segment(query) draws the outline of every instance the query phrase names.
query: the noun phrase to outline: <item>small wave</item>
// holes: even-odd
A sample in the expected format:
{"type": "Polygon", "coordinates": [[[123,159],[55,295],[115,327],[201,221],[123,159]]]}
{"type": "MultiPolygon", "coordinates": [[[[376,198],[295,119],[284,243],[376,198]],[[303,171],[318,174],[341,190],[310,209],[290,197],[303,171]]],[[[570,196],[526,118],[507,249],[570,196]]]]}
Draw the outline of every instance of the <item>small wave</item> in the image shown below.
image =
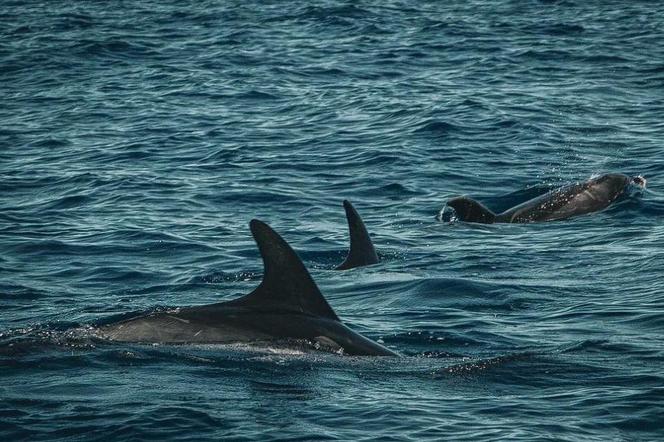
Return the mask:
{"type": "Polygon", "coordinates": [[[412,132],[416,133],[433,135],[438,137],[442,137],[447,135],[458,130],[460,128],[456,125],[451,123],[435,120],[429,120],[418,127],[412,132]]]}
{"type": "Polygon", "coordinates": [[[113,154],[113,162],[121,162],[125,161],[130,162],[138,160],[146,159],[151,158],[153,154],[151,150],[147,148],[143,145],[139,143],[137,143],[130,145],[126,146],[122,151],[118,151],[113,154]]]}
{"type": "Polygon", "coordinates": [[[25,300],[34,300],[46,297],[48,295],[45,291],[30,287],[21,285],[9,284],[0,283],[0,298],[8,298],[12,299],[25,300]]]}
{"type": "Polygon", "coordinates": [[[659,74],[664,73],[664,65],[655,63],[654,65],[648,65],[648,64],[641,66],[638,68],[638,72],[645,74],[659,74]]]}
{"type": "Polygon", "coordinates": [[[44,138],[33,142],[29,144],[29,147],[53,149],[64,148],[71,144],[70,140],[51,137],[47,137],[49,138],[44,138]]]}
{"type": "Polygon", "coordinates": [[[414,346],[420,347],[425,346],[429,346],[433,343],[440,345],[444,345],[448,348],[468,348],[482,346],[483,342],[471,338],[471,337],[449,331],[442,332],[424,331],[420,330],[416,331],[398,333],[389,338],[389,344],[400,348],[414,346]]]}
{"type": "Polygon", "coordinates": [[[520,125],[520,123],[518,120],[510,119],[501,119],[493,123],[494,126],[500,128],[511,128],[516,127],[520,125]]]}
{"type": "Polygon", "coordinates": [[[450,375],[455,376],[460,376],[472,375],[485,372],[488,370],[507,365],[516,362],[524,361],[535,357],[535,353],[529,352],[525,352],[487,358],[482,358],[473,360],[450,366],[435,372],[433,377],[438,378],[446,377],[450,375]]]}
{"type": "Polygon", "coordinates": [[[225,204],[233,202],[238,203],[252,204],[257,203],[262,204],[269,202],[273,204],[278,203],[291,203],[296,204],[300,201],[297,195],[291,195],[276,190],[266,191],[254,191],[247,189],[240,191],[229,191],[222,195],[214,194],[207,194],[203,195],[199,194],[195,194],[193,198],[200,201],[204,201],[208,200],[225,204]]]}
{"type": "Polygon", "coordinates": [[[17,253],[24,254],[53,255],[62,255],[83,256],[94,251],[101,251],[103,247],[71,243],[63,241],[51,239],[38,241],[34,240],[26,241],[15,245],[11,248],[17,253]]]}
{"type": "Polygon", "coordinates": [[[583,26],[576,24],[570,24],[560,23],[541,28],[541,31],[547,34],[557,36],[566,36],[568,35],[575,36],[584,32],[585,32],[585,28],[583,26]]]}
{"type": "Polygon", "coordinates": [[[64,197],[52,202],[48,207],[49,209],[56,210],[60,210],[76,208],[88,204],[93,199],[86,195],[73,195],[64,197]]]}
{"type": "Polygon", "coordinates": [[[146,45],[135,42],[117,39],[110,39],[105,41],[94,41],[84,40],[79,43],[80,53],[86,56],[94,56],[105,57],[107,56],[123,58],[136,58],[156,55],[156,52],[151,49],[146,45]]]}
{"type": "Polygon", "coordinates": [[[315,77],[332,77],[336,78],[340,77],[344,77],[348,75],[348,72],[340,68],[336,67],[331,67],[322,66],[318,67],[313,67],[305,68],[296,72],[300,75],[305,75],[315,77]]]}
{"type": "Polygon", "coordinates": [[[255,90],[251,90],[240,94],[233,95],[233,98],[248,100],[277,100],[281,97],[268,93],[255,90]]]}
{"type": "Polygon", "coordinates": [[[327,21],[333,21],[340,18],[361,18],[371,16],[370,12],[367,10],[351,4],[349,4],[342,6],[335,6],[329,7],[311,6],[306,8],[297,18],[304,19],[312,18],[327,21]]]}
{"type": "Polygon", "coordinates": [[[362,28],[360,32],[361,34],[366,36],[377,35],[389,35],[395,33],[391,29],[387,29],[378,25],[374,23],[370,23],[362,28]]]}
{"type": "Polygon", "coordinates": [[[587,55],[584,60],[591,63],[605,64],[609,64],[613,65],[615,64],[630,63],[633,62],[627,58],[623,57],[613,54],[612,55],[606,54],[596,54],[591,55],[587,55]]]}
{"type": "MultiPolygon", "coordinates": [[[[199,164],[210,165],[221,165],[225,166],[228,162],[233,160],[237,157],[239,153],[239,149],[227,148],[223,148],[209,153],[198,161],[199,164]]],[[[210,135],[212,131],[207,134],[210,135]]]]}
{"type": "Polygon", "coordinates": [[[32,27],[28,25],[24,25],[16,28],[12,31],[11,32],[12,34],[21,35],[30,33],[34,31],[32,27]]]}
{"type": "Polygon", "coordinates": [[[63,14],[61,17],[62,20],[59,25],[56,26],[56,28],[62,31],[67,31],[83,29],[88,29],[94,26],[95,22],[92,16],[84,14],[72,13],[67,14],[63,14]]]}
{"type": "Polygon", "coordinates": [[[121,267],[116,267],[106,266],[104,267],[98,267],[86,273],[86,276],[81,280],[93,282],[96,284],[107,282],[120,282],[124,284],[135,283],[142,281],[153,281],[155,278],[155,273],[145,271],[131,270],[121,267]]]}
{"type": "Polygon", "coordinates": [[[262,278],[262,274],[259,274],[251,272],[247,272],[227,273],[219,271],[197,276],[191,277],[188,281],[189,284],[214,284],[224,282],[232,282],[245,281],[258,280],[262,278]]]}
{"type": "Polygon", "coordinates": [[[379,191],[387,193],[400,194],[400,195],[407,194],[413,194],[418,193],[406,187],[402,184],[398,183],[391,183],[380,188],[379,191]]]}
{"type": "Polygon", "coordinates": [[[422,357],[429,359],[440,359],[461,358],[465,358],[466,356],[462,354],[445,351],[428,350],[414,356],[422,357]]]}
{"type": "Polygon", "coordinates": [[[638,343],[618,342],[613,342],[607,339],[589,339],[569,344],[559,349],[560,353],[571,353],[582,352],[599,353],[612,352],[618,355],[642,353],[642,348],[638,343]]]}
{"type": "Polygon", "coordinates": [[[526,58],[539,61],[568,60],[572,57],[572,53],[561,49],[541,50],[529,49],[524,51],[517,55],[518,58],[526,58]]]}

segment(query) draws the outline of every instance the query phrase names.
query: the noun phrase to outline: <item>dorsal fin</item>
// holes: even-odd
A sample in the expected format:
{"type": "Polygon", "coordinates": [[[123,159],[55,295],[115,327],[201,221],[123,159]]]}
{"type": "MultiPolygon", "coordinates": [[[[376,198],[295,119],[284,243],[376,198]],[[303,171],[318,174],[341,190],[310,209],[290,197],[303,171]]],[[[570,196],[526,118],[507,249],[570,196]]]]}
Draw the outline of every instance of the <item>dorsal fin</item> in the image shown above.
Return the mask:
{"type": "Polygon", "coordinates": [[[379,262],[379,260],[374,247],[367,230],[360,216],[353,206],[348,200],[344,200],[343,203],[348,223],[350,238],[350,246],[349,253],[345,261],[335,269],[342,270],[374,264],[379,262]]]}
{"type": "Polygon", "coordinates": [[[340,320],[325,299],[302,262],[298,256],[285,240],[266,224],[254,218],[250,223],[250,227],[263,259],[264,267],[264,273],[262,282],[254,291],[240,298],[229,302],[228,304],[263,310],[293,311],[324,318],[340,320]]]}
{"type": "Polygon", "coordinates": [[[493,212],[480,203],[468,197],[462,196],[448,200],[446,204],[454,209],[459,220],[467,222],[485,223],[489,224],[494,223],[496,216],[493,212]]]}

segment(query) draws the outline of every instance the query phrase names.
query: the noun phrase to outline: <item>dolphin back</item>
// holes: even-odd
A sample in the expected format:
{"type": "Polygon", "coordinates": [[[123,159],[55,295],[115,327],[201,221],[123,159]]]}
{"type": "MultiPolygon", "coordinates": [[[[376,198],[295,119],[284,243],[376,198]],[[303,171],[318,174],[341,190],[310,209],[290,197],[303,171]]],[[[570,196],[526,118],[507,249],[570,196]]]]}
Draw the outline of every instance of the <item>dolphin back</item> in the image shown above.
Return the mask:
{"type": "Polygon", "coordinates": [[[536,221],[550,221],[567,219],[571,217],[603,210],[624,194],[632,179],[626,175],[613,173],[599,176],[586,181],[572,184],[553,190],[545,194],[514,207],[498,215],[497,222],[525,223],[536,221]]]}

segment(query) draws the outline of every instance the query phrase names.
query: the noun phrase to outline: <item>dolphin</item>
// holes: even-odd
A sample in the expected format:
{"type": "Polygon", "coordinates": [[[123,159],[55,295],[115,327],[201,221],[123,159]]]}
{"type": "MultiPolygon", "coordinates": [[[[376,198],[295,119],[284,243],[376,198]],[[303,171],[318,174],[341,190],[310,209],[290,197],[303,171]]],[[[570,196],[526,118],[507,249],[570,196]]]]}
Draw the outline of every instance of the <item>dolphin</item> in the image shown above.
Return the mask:
{"type": "Polygon", "coordinates": [[[575,216],[603,210],[620,197],[628,192],[629,186],[633,184],[643,189],[646,185],[646,179],[640,176],[630,177],[624,174],[612,173],[592,178],[586,181],[570,184],[553,190],[509,209],[497,215],[480,203],[470,198],[463,196],[448,200],[446,205],[453,208],[458,218],[462,221],[491,224],[492,223],[522,223],[561,220],[575,216]]]}
{"type": "Polygon", "coordinates": [[[348,200],[344,200],[343,203],[347,218],[350,237],[350,246],[348,255],[343,263],[336,267],[336,270],[344,270],[378,263],[379,259],[376,252],[365,225],[362,219],[354,207],[348,200]]]}
{"type": "Polygon", "coordinates": [[[265,223],[255,219],[250,222],[250,228],[264,262],[264,274],[261,284],[250,293],[234,300],[207,305],[184,307],[171,311],[150,313],[98,327],[99,337],[115,341],[145,343],[184,344],[224,344],[237,343],[262,344],[304,341],[311,343],[315,349],[329,350],[348,355],[377,356],[399,356],[395,352],[355,332],[343,324],[323,296],[299,257],[283,238],[265,223]]]}

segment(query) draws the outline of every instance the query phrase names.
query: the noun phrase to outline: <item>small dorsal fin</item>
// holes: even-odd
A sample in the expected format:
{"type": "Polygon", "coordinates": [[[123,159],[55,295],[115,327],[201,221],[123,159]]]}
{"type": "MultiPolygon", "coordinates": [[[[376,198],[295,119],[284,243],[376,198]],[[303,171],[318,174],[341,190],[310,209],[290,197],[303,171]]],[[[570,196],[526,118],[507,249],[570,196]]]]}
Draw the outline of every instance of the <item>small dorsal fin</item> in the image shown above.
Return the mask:
{"type": "Polygon", "coordinates": [[[325,299],[302,262],[298,256],[285,240],[266,224],[254,218],[250,223],[250,227],[263,259],[264,267],[264,275],[261,284],[252,292],[227,304],[242,306],[262,310],[292,311],[335,320],[340,320],[325,299]]]}
{"type": "Polygon", "coordinates": [[[350,238],[350,246],[349,253],[345,261],[336,268],[338,270],[344,270],[378,263],[379,260],[374,247],[367,230],[360,216],[353,206],[348,200],[344,200],[343,203],[348,223],[350,238]]]}
{"type": "Polygon", "coordinates": [[[458,218],[462,221],[469,222],[483,223],[490,224],[495,222],[496,216],[492,211],[480,203],[466,196],[461,196],[448,200],[446,204],[454,209],[458,218]]]}

